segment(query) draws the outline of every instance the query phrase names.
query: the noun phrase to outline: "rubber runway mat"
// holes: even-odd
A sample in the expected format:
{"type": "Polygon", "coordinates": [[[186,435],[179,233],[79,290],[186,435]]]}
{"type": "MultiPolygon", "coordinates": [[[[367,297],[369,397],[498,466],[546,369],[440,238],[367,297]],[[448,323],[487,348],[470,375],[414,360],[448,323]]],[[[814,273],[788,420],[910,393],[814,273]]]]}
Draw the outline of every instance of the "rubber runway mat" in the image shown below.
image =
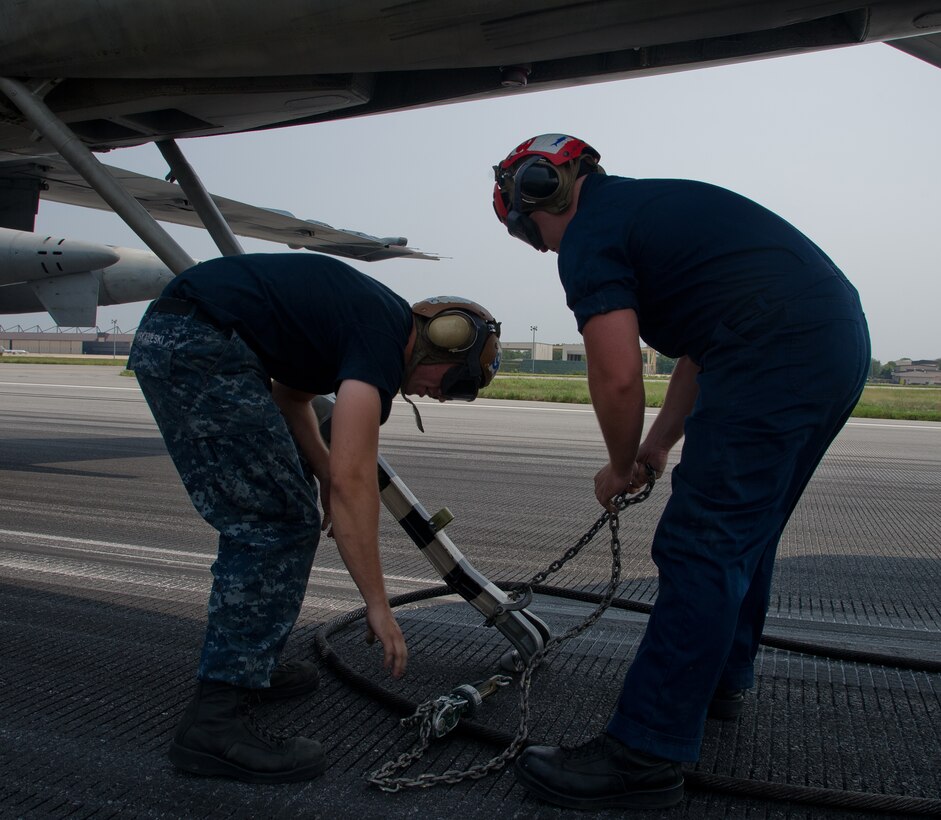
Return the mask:
{"type": "MultiPolygon", "coordinates": [[[[324,778],[311,783],[264,787],[191,777],[175,772],[163,755],[188,694],[202,633],[198,611],[187,619],[113,594],[96,601],[44,590],[3,584],[0,590],[0,618],[7,648],[0,673],[1,757],[0,817],[313,817],[464,816],[561,817],[565,813],[531,801],[506,770],[481,780],[398,794],[385,794],[364,782],[364,775],[411,747],[415,733],[398,725],[398,715],[351,688],[326,669],[321,691],[309,699],[263,707],[261,717],[274,730],[311,735],[324,742],[331,766],[324,778]]],[[[757,683],[737,724],[708,721],[699,771],[783,783],[928,797],[941,792],[941,676],[822,659],[764,648],[758,658],[757,683]]],[[[410,640],[413,662],[405,679],[395,683],[381,675],[376,647],[364,645],[361,621],[331,637],[331,647],[353,668],[415,702],[448,692],[459,683],[475,682],[495,672],[507,645],[467,604],[434,601],[397,611],[410,640]]],[[[533,679],[531,737],[552,742],[578,743],[602,727],[645,622],[643,616],[617,611],[559,649],[533,679]]],[[[760,801],[693,789],[670,817],[860,817],[859,813],[760,801]]],[[[437,742],[407,774],[467,767],[489,761],[500,749],[457,733],[437,742]]],[[[517,690],[507,687],[485,702],[475,720],[513,733],[518,719],[517,690]]],[[[555,631],[570,627],[591,610],[589,605],[539,596],[535,607],[555,631]]],[[[315,623],[298,628],[288,648],[293,655],[311,654],[315,623]]]]}

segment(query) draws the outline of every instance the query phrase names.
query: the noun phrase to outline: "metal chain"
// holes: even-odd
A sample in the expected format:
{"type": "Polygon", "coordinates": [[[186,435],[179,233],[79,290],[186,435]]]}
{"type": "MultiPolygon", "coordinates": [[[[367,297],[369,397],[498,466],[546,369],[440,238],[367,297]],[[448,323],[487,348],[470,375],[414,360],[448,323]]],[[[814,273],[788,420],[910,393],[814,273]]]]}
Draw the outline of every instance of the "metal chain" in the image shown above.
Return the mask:
{"type": "Polygon", "coordinates": [[[557,572],[566,563],[578,555],[582,548],[588,544],[606,523],[615,520],[612,529],[616,530],[619,525],[618,514],[629,506],[643,502],[649,497],[656,483],[655,474],[651,466],[646,467],[648,480],[644,489],[634,495],[623,493],[612,499],[617,511],[613,513],[606,510],[576,544],[571,547],[558,559],[549,564],[546,569],[535,574],[530,581],[522,585],[515,591],[518,595],[534,586],[542,584],[551,575],[557,572]]]}
{"type": "Polygon", "coordinates": [[[522,600],[520,596],[530,597],[532,587],[541,583],[579,553],[607,522],[611,535],[612,570],[610,579],[599,604],[584,620],[561,635],[550,638],[542,648],[533,654],[522,673],[519,684],[519,720],[516,734],[506,749],[488,761],[463,770],[451,769],[439,774],[426,773],[413,777],[395,777],[396,773],[405,769],[422,757],[432,738],[434,717],[439,699],[427,701],[419,706],[413,715],[400,721],[403,726],[419,725],[419,738],[411,750],[388,762],[367,776],[367,781],[388,792],[396,792],[403,788],[427,788],[440,784],[455,784],[467,779],[479,779],[503,767],[518,754],[527,739],[529,730],[531,681],[534,673],[549,652],[594,625],[609,607],[620,582],[621,566],[621,547],[619,537],[619,512],[629,506],[646,500],[654,489],[655,479],[653,470],[648,465],[648,483],[642,491],[633,496],[623,493],[613,499],[615,512],[605,511],[579,541],[543,571],[538,573],[518,590],[517,601],[522,600]]]}

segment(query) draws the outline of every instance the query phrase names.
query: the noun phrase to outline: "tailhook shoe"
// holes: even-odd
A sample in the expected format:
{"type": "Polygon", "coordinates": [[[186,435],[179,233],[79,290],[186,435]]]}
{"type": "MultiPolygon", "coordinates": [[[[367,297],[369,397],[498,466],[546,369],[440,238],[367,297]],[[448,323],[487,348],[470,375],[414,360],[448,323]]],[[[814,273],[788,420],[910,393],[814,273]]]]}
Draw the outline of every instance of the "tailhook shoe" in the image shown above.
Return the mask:
{"type": "Polygon", "coordinates": [[[530,746],[517,757],[515,766],[517,778],[524,787],[540,799],[565,807],[578,809],[627,808],[667,808],[683,800],[684,780],[680,763],[646,754],[629,748],[611,735],[603,734],[578,747],[530,746]]]}
{"type": "Polygon", "coordinates": [[[320,680],[318,670],[312,662],[301,660],[293,660],[278,664],[271,673],[269,687],[255,690],[254,691],[259,700],[266,702],[290,698],[308,694],[314,691],[318,688],[320,680]]]}
{"type": "Polygon", "coordinates": [[[276,737],[256,723],[250,704],[255,691],[215,681],[199,681],[195,696],[187,708],[168,752],[169,760],[179,769],[198,775],[230,778],[252,783],[280,783],[310,780],[323,773],[326,764],[320,742],[302,737],[284,738],[276,737]]]}
{"type": "Polygon", "coordinates": [[[721,690],[716,691],[708,706],[707,717],[722,721],[733,721],[739,718],[743,710],[745,689],[731,690],[721,690]]]}

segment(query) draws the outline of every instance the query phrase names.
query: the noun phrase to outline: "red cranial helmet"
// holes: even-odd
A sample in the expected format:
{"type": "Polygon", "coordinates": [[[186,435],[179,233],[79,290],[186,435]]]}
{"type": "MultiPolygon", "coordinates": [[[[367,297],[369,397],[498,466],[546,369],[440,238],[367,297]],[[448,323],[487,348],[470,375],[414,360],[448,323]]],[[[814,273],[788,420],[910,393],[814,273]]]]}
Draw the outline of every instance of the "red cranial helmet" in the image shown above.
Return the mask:
{"type": "Polygon", "coordinates": [[[599,164],[600,154],[583,140],[563,134],[545,134],[524,141],[494,168],[495,180],[493,203],[496,214],[511,234],[541,250],[545,249],[539,230],[528,214],[536,210],[552,213],[564,213],[570,205],[575,180],[586,173],[603,172],[599,164]]]}

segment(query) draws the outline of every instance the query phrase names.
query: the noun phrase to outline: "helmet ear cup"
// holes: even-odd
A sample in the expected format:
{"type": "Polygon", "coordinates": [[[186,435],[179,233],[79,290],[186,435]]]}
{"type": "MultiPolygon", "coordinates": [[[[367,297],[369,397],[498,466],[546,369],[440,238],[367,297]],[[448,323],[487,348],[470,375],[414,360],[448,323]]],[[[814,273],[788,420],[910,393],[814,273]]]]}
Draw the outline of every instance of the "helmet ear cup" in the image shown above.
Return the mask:
{"type": "Polygon", "coordinates": [[[442,349],[452,351],[459,351],[467,349],[473,342],[477,334],[476,326],[469,317],[461,313],[451,312],[434,317],[429,323],[427,330],[427,337],[434,345],[442,349]]]}

